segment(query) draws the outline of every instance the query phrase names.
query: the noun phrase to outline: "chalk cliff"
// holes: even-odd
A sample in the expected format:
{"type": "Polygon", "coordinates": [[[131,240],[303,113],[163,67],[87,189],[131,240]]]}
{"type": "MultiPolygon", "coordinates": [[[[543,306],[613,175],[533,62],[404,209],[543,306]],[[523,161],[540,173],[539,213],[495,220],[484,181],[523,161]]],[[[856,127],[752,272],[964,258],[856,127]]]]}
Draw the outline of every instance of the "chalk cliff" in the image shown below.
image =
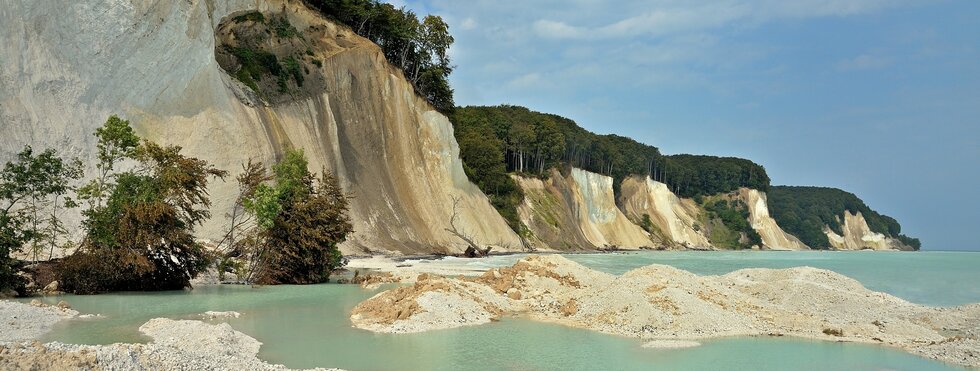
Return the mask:
{"type": "Polygon", "coordinates": [[[750,214],[749,221],[752,227],[760,236],[762,240],[763,247],[774,250],[805,250],[809,248],[796,237],[789,234],[782,230],[775,220],[770,216],[765,193],[752,189],[743,188],[739,190],[739,197],[748,207],[750,214]]]}
{"type": "Polygon", "coordinates": [[[529,227],[533,235],[531,241],[536,247],[562,249],[586,249],[612,247],[635,249],[658,246],[643,229],[629,220],[616,205],[613,190],[613,178],[593,173],[573,167],[567,176],[561,174],[557,171],[552,171],[548,179],[544,180],[516,177],[518,184],[525,190],[526,198],[518,210],[524,224],[529,227]]]}
{"type": "Polygon", "coordinates": [[[843,250],[860,250],[864,249],[881,250],[912,250],[896,239],[871,231],[862,213],[858,212],[853,214],[849,211],[845,211],[842,224],[843,236],[838,234],[826,226],[824,231],[834,249],[843,250]]]}
{"type": "Polygon", "coordinates": [[[648,177],[629,177],[622,182],[620,199],[625,213],[636,223],[643,225],[645,218],[649,220],[655,235],[659,235],[660,239],[668,245],[678,245],[688,247],[711,247],[710,241],[701,231],[698,221],[699,208],[692,200],[680,198],[668,189],[667,185],[653,180],[648,177]]]}
{"type": "MultiPolygon", "coordinates": [[[[93,131],[112,113],[131,120],[139,135],[158,142],[179,145],[191,156],[203,158],[234,175],[249,158],[272,164],[286,147],[304,148],[314,170],[324,167],[336,174],[344,188],[353,194],[351,210],[355,233],[342,247],[344,253],[362,253],[367,251],[412,252],[458,252],[464,245],[446,231],[453,209],[452,197],[459,197],[459,223],[478,243],[500,245],[497,251],[520,248],[520,241],[476,186],[465,177],[450,122],[415,93],[400,71],[387,64],[379,47],[345,28],[329,22],[298,1],[271,0],[189,1],[88,0],[75,2],[15,1],[0,7],[0,133],[0,159],[7,160],[25,144],[57,148],[64,154],[94,161],[93,131]],[[215,49],[228,38],[215,32],[237,14],[252,10],[284,15],[309,43],[312,54],[323,65],[305,72],[305,79],[321,89],[292,98],[264,100],[225,72],[216,61],[215,49]]],[[[235,191],[234,181],[216,182],[211,186],[214,219],[198,230],[199,237],[217,239],[226,222],[224,214],[232,207],[235,191]]]]}

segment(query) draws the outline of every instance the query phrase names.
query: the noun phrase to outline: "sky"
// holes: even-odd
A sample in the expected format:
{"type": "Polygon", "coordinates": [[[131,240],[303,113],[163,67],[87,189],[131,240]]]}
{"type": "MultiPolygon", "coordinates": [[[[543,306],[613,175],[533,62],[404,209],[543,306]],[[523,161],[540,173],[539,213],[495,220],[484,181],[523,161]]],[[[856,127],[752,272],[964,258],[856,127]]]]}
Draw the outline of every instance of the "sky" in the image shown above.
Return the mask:
{"type": "Polygon", "coordinates": [[[925,250],[979,249],[980,185],[980,1],[856,0],[617,0],[390,0],[422,14],[438,14],[446,20],[456,41],[450,53],[457,68],[451,79],[458,105],[514,104],[571,118],[590,131],[625,135],[660,148],[664,154],[690,153],[744,157],[764,165],[775,185],[807,185],[837,187],[857,194],[873,209],[899,219],[904,233],[921,238],[925,250]]]}

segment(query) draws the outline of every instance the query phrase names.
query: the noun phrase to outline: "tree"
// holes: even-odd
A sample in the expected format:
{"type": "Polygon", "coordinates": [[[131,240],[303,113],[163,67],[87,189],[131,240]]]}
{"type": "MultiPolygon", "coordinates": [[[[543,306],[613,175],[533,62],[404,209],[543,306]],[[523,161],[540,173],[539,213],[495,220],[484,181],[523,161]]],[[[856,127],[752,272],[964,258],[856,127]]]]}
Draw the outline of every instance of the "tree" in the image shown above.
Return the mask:
{"type": "Polygon", "coordinates": [[[3,295],[6,291],[11,290],[18,291],[24,283],[20,276],[17,275],[14,266],[14,261],[10,254],[14,251],[19,250],[24,243],[26,239],[23,233],[23,228],[21,224],[21,219],[5,210],[0,209],[0,295],[3,295]]]}
{"type": "Polygon", "coordinates": [[[97,177],[78,190],[79,198],[89,202],[89,212],[102,205],[106,197],[111,193],[113,173],[116,165],[125,159],[132,157],[140,143],[140,139],[135,133],[128,120],[123,120],[113,114],[95,133],[97,140],[97,156],[98,162],[96,166],[98,170],[97,177]]]}
{"type": "Polygon", "coordinates": [[[449,221],[449,228],[444,229],[466,243],[467,247],[464,251],[464,256],[469,258],[482,257],[488,256],[492,248],[492,247],[481,248],[474,240],[470,234],[457,224],[459,216],[459,204],[462,198],[452,194],[452,212],[449,221]]]}
{"type": "MultiPolygon", "coordinates": [[[[30,146],[26,146],[17,156],[16,161],[6,163],[0,177],[0,198],[6,202],[3,212],[9,218],[23,218],[23,243],[30,243],[30,251],[35,262],[39,260],[40,251],[45,247],[51,247],[51,255],[59,237],[64,231],[58,214],[61,198],[72,189],[70,182],[81,177],[81,163],[77,160],[67,162],[59,157],[54,150],[50,149],[36,155],[30,146]],[[18,216],[12,216],[11,211],[16,208],[18,212],[18,216]],[[50,209],[50,214],[45,213],[50,209]]],[[[73,206],[73,202],[69,199],[66,205],[73,206]]]]}
{"type": "Polygon", "coordinates": [[[306,158],[302,150],[288,150],[282,161],[273,167],[276,183],[272,191],[261,191],[278,196],[278,212],[272,220],[269,227],[262,232],[268,253],[258,282],[268,284],[314,284],[328,281],[331,272],[345,264],[338,247],[354,231],[350,220],[347,197],[332,174],[324,169],[318,177],[308,171],[306,158]]]}
{"type": "MultiPolygon", "coordinates": [[[[86,238],[79,251],[64,260],[59,275],[66,290],[82,294],[121,290],[166,290],[182,288],[207,265],[207,256],[201,246],[194,242],[193,229],[210,217],[207,186],[210,179],[223,177],[226,173],[213,167],[203,160],[184,156],[179,146],[163,146],[144,140],[138,147],[124,151],[105,151],[110,155],[99,158],[103,176],[106,181],[97,184],[91,197],[93,208],[85,213],[86,238]],[[134,170],[118,173],[113,172],[114,164],[126,157],[138,163],[134,170]]],[[[127,122],[120,120],[120,126],[114,126],[115,133],[130,133],[127,122]]],[[[114,136],[104,131],[97,134],[101,141],[114,136]]]]}
{"type": "MultiPolygon", "coordinates": [[[[242,172],[236,178],[238,184],[239,192],[231,212],[227,216],[229,220],[229,228],[225,235],[218,244],[221,256],[218,265],[219,275],[223,274],[227,266],[234,266],[240,281],[247,284],[253,282],[254,274],[264,258],[264,244],[258,244],[258,228],[255,209],[265,209],[255,205],[277,203],[275,199],[268,201],[257,198],[259,188],[272,179],[261,162],[254,162],[250,159],[247,163],[242,165],[242,172]],[[230,258],[240,258],[234,262],[230,258]]],[[[267,228],[272,225],[267,224],[261,227],[267,228]]]]}

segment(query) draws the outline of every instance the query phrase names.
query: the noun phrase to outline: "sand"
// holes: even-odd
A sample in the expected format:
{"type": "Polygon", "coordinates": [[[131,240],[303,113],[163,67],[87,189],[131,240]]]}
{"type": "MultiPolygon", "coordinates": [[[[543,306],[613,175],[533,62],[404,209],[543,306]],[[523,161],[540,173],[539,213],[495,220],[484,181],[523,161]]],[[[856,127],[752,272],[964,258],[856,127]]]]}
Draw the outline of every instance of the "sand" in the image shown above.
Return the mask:
{"type": "Polygon", "coordinates": [[[427,275],[420,276],[413,285],[383,292],[353,308],[351,319],[356,327],[378,332],[407,333],[484,324],[505,316],[525,316],[532,319],[636,338],[654,347],[690,346],[702,339],[736,336],[791,336],[831,341],[845,341],[886,345],[930,358],[966,366],[980,367],[980,305],[940,308],[917,305],[888,294],[868,290],[857,281],[831,271],[807,267],[784,269],[745,269],[719,276],[701,276],[665,265],[651,265],[616,276],[592,270],[559,255],[528,256],[509,268],[492,269],[478,277],[449,278],[427,275]],[[434,297],[441,301],[440,305],[430,304],[434,297]]]}

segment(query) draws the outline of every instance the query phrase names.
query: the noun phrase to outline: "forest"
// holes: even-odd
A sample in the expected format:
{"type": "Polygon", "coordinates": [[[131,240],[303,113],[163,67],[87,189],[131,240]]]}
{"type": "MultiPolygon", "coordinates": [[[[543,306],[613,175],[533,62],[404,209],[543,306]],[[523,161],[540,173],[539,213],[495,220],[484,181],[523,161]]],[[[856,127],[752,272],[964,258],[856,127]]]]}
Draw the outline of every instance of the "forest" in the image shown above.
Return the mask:
{"type": "Polygon", "coordinates": [[[656,147],[614,134],[600,135],[586,130],[570,119],[556,115],[536,112],[517,105],[457,107],[450,116],[467,175],[490,197],[493,204],[517,231],[518,225],[516,208],[523,198],[520,190],[510,177],[510,173],[540,177],[547,176],[549,169],[572,166],[614,178],[614,192],[618,195],[621,181],[630,175],[647,175],[666,184],[679,195],[686,197],[724,193],[743,187],[765,190],[769,189],[769,178],[763,167],[746,159],[685,155],[663,156],[656,147]]]}
{"type": "Polygon", "coordinates": [[[368,39],[381,47],[387,60],[401,69],[420,95],[441,112],[449,112],[454,108],[453,91],[447,79],[454,69],[447,52],[454,41],[447,25],[440,16],[428,15],[421,19],[414,12],[403,7],[397,8],[391,4],[376,0],[307,0],[307,3],[322,14],[347,26],[359,35],[368,39]]]}
{"type": "Polygon", "coordinates": [[[823,230],[825,224],[838,235],[843,235],[843,215],[845,211],[863,214],[871,231],[895,238],[917,250],[922,246],[918,239],[906,236],[901,233],[901,226],[895,219],[872,210],[856,195],[839,189],[822,187],[786,186],[773,186],[768,195],[769,207],[772,216],[785,231],[796,236],[813,248],[827,248],[831,245],[823,230]]]}

